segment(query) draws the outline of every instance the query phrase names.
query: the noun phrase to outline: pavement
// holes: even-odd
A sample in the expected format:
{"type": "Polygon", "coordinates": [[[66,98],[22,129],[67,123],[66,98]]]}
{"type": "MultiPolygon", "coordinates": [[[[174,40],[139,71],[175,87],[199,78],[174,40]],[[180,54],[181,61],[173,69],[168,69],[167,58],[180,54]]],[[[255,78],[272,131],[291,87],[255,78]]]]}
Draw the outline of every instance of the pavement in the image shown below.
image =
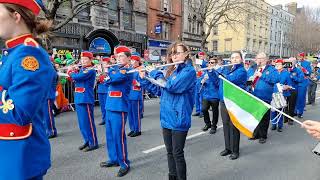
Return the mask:
{"type": "MultiPolygon", "coordinates": [[[[267,142],[259,145],[258,141],[249,141],[247,137],[241,135],[240,146],[240,155],[239,159],[233,161],[226,157],[219,156],[219,154],[224,148],[223,132],[220,118],[218,123],[219,127],[217,133],[212,135],[207,132],[202,132],[201,129],[204,125],[203,119],[197,117],[193,117],[192,126],[188,134],[188,138],[185,148],[185,156],[187,164],[187,174],[189,180],[320,180],[320,157],[314,155],[311,151],[318,142],[318,141],[309,136],[296,122],[292,127],[285,123],[283,132],[269,131],[267,142]]],[[[100,106],[95,108],[95,122],[97,126],[97,134],[100,146],[100,149],[90,152],[83,152],[78,150],[78,146],[82,145],[82,138],[78,126],[76,112],[69,112],[61,114],[56,117],[56,124],[58,131],[58,137],[50,140],[52,148],[52,166],[45,177],[46,180],[109,180],[113,179],[126,180],[166,180],[168,172],[166,153],[163,142],[159,119],[159,99],[152,99],[145,102],[145,108],[144,117],[142,120],[142,135],[134,138],[127,137],[129,159],[131,162],[131,169],[128,175],[121,178],[115,177],[119,167],[109,168],[108,169],[99,167],[100,162],[108,160],[105,147],[106,140],[105,135],[105,127],[97,125],[101,120],[100,106]]],[[[316,119],[320,120],[320,101],[317,106],[306,106],[306,111],[304,115],[304,119],[316,119]]],[[[126,132],[129,132],[128,122],[126,132]]]]}

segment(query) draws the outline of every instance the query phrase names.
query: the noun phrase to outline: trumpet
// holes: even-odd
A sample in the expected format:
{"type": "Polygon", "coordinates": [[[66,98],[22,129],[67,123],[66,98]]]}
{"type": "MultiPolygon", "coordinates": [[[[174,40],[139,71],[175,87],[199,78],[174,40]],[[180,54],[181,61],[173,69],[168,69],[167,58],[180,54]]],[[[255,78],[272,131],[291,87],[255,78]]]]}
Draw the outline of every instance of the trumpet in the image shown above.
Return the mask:
{"type": "MultiPolygon", "coordinates": [[[[158,69],[164,67],[175,65],[181,64],[186,62],[182,61],[179,61],[179,62],[170,63],[166,64],[153,67],[154,69],[158,69]]],[[[126,73],[128,74],[141,71],[147,71],[147,68],[144,68],[139,70],[137,69],[131,70],[126,73]]]]}

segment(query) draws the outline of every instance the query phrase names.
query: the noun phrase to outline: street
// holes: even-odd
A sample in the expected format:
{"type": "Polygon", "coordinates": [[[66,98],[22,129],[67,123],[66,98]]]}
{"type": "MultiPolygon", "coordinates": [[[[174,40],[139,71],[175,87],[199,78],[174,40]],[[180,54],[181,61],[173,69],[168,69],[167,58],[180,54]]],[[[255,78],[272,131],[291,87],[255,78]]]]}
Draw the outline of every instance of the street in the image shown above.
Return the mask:
{"type": "MultiPolygon", "coordinates": [[[[207,132],[202,132],[201,129],[204,125],[203,119],[197,117],[193,117],[192,127],[189,132],[185,150],[185,155],[188,169],[187,173],[190,180],[320,180],[320,158],[313,154],[311,151],[318,142],[310,137],[296,122],[292,127],[285,123],[283,132],[269,131],[267,143],[259,145],[258,141],[249,141],[247,137],[241,135],[240,148],[240,155],[239,159],[232,161],[227,157],[221,157],[219,154],[224,148],[223,132],[220,118],[218,123],[219,128],[216,134],[212,135],[207,132]]],[[[78,150],[78,146],[83,143],[78,126],[76,112],[69,112],[61,114],[56,117],[56,124],[58,131],[58,137],[54,139],[50,140],[52,148],[52,166],[45,177],[46,180],[107,180],[112,179],[135,180],[166,180],[168,171],[167,166],[166,151],[164,147],[163,142],[159,119],[159,99],[152,99],[145,102],[145,108],[144,117],[142,120],[142,135],[134,138],[127,137],[129,159],[131,162],[131,170],[127,176],[120,178],[114,177],[118,171],[118,167],[109,169],[99,167],[100,162],[107,160],[105,145],[105,131],[104,126],[97,125],[97,132],[100,148],[91,152],[83,152],[78,150]]],[[[303,119],[320,119],[319,105],[313,106],[308,105],[303,119]]],[[[95,111],[95,123],[98,124],[101,120],[100,106],[96,106],[95,111]]],[[[127,125],[126,133],[130,132],[127,125]]]]}

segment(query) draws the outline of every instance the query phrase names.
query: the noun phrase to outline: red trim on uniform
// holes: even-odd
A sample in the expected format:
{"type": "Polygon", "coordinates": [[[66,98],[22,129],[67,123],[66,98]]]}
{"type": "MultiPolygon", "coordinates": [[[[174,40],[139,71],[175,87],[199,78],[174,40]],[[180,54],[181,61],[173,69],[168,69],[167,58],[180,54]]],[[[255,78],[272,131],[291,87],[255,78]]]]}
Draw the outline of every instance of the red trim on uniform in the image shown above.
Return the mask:
{"type": "Polygon", "coordinates": [[[124,130],[125,128],[124,123],[125,125],[124,118],[124,114],[122,111],[122,128],[121,133],[122,131],[122,138],[121,139],[122,143],[121,141],[122,145],[122,151],[123,159],[123,163],[128,167],[127,163],[125,162],[126,158],[125,153],[124,138],[124,133],[125,135],[124,130]]]}
{"type": "MultiPolygon", "coordinates": [[[[25,44],[24,43],[27,38],[29,38],[33,39],[33,36],[30,34],[24,34],[26,35],[22,35],[11,39],[6,41],[6,47],[8,48],[12,48],[21,44],[25,44]]],[[[1,3],[1,0],[0,1],[1,3]]]]}
{"type": "Polygon", "coordinates": [[[109,97],[122,97],[122,92],[120,91],[110,91],[109,93],[109,97]]]}
{"type": "Polygon", "coordinates": [[[13,124],[0,124],[0,140],[18,140],[28,138],[32,133],[32,125],[30,122],[30,124],[23,126],[21,126],[13,124]]]}
{"type": "Polygon", "coordinates": [[[51,130],[54,135],[54,131],[52,117],[52,112],[50,104],[50,100],[48,100],[48,109],[50,121],[51,129],[51,130]]]}
{"type": "Polygon", "coordinates": [[[84,93],[85,92],[85,88],[81,87],[76,87],[75,90],[75,92],[80,93],[84,93]]]}
{"type": "Polygon", "coordinates": [[[96,140],[94,135],[94,131],[92,121],[91,115],[88,103],[87,105],[87,110],[89,118],[91,131],[94,142],[94,145],[96,145],[96,140]]]}
{"type": "Polygon", "coordinates": [[[137,86],[133,86],[133,90],[137,91],[141,91],[141,87],[137,86]]]}

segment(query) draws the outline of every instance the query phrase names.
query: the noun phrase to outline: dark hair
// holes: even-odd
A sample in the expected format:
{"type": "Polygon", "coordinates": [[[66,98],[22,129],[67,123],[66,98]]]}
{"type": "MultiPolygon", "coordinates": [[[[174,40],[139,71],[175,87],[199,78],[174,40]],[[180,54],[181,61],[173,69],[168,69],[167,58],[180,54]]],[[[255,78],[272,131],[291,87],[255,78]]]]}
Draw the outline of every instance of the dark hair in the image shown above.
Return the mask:
{"type": "MultiPolygon", "coordinates": [[[[177,47],[179,46],[183,48],[184,52],[187,52],[188,54],[185,59],[185,61],[189,59],[190,59],[190,53],[189,55],[190,49],[189,51],[188,45],[187,47],[184,43],[180,42],[175,42],[169,46],[167,50],[167,59],[166,57],[167,63],[173,63],[172,58],[172,54],[175,54],[177,51],[177,47]]],[[[169,66],[167,70],[166,77],[167,78],[173,73],[175,66],[171,65],[173,66],[169,66]]]]}
{"type": "Polygon", "coordinates": [[[232,54],[236,53],[240,55],[240,56],[243,61],[243,57],[241,52],[239,51],[233,51],[232,54]]]}
{"type": "Polygon", "coordinates": [[[124,53],[127,57],[131,57],[131,53],[129,52],[124,52],[124,53]]]}
{"type": "Polygon", "coordinates": [[[38,19],[32,11],[24,7],[17,5],[4,3],[5,8],[11,13],[12,13],[16,12],[20,14],[22,18],[25,22],[27,26],[31,33],[33,33],[35,36],[41,34],[45,33],[49,31],[51,27],[51,22],[46,20],[42,20],[38,19]]]}

